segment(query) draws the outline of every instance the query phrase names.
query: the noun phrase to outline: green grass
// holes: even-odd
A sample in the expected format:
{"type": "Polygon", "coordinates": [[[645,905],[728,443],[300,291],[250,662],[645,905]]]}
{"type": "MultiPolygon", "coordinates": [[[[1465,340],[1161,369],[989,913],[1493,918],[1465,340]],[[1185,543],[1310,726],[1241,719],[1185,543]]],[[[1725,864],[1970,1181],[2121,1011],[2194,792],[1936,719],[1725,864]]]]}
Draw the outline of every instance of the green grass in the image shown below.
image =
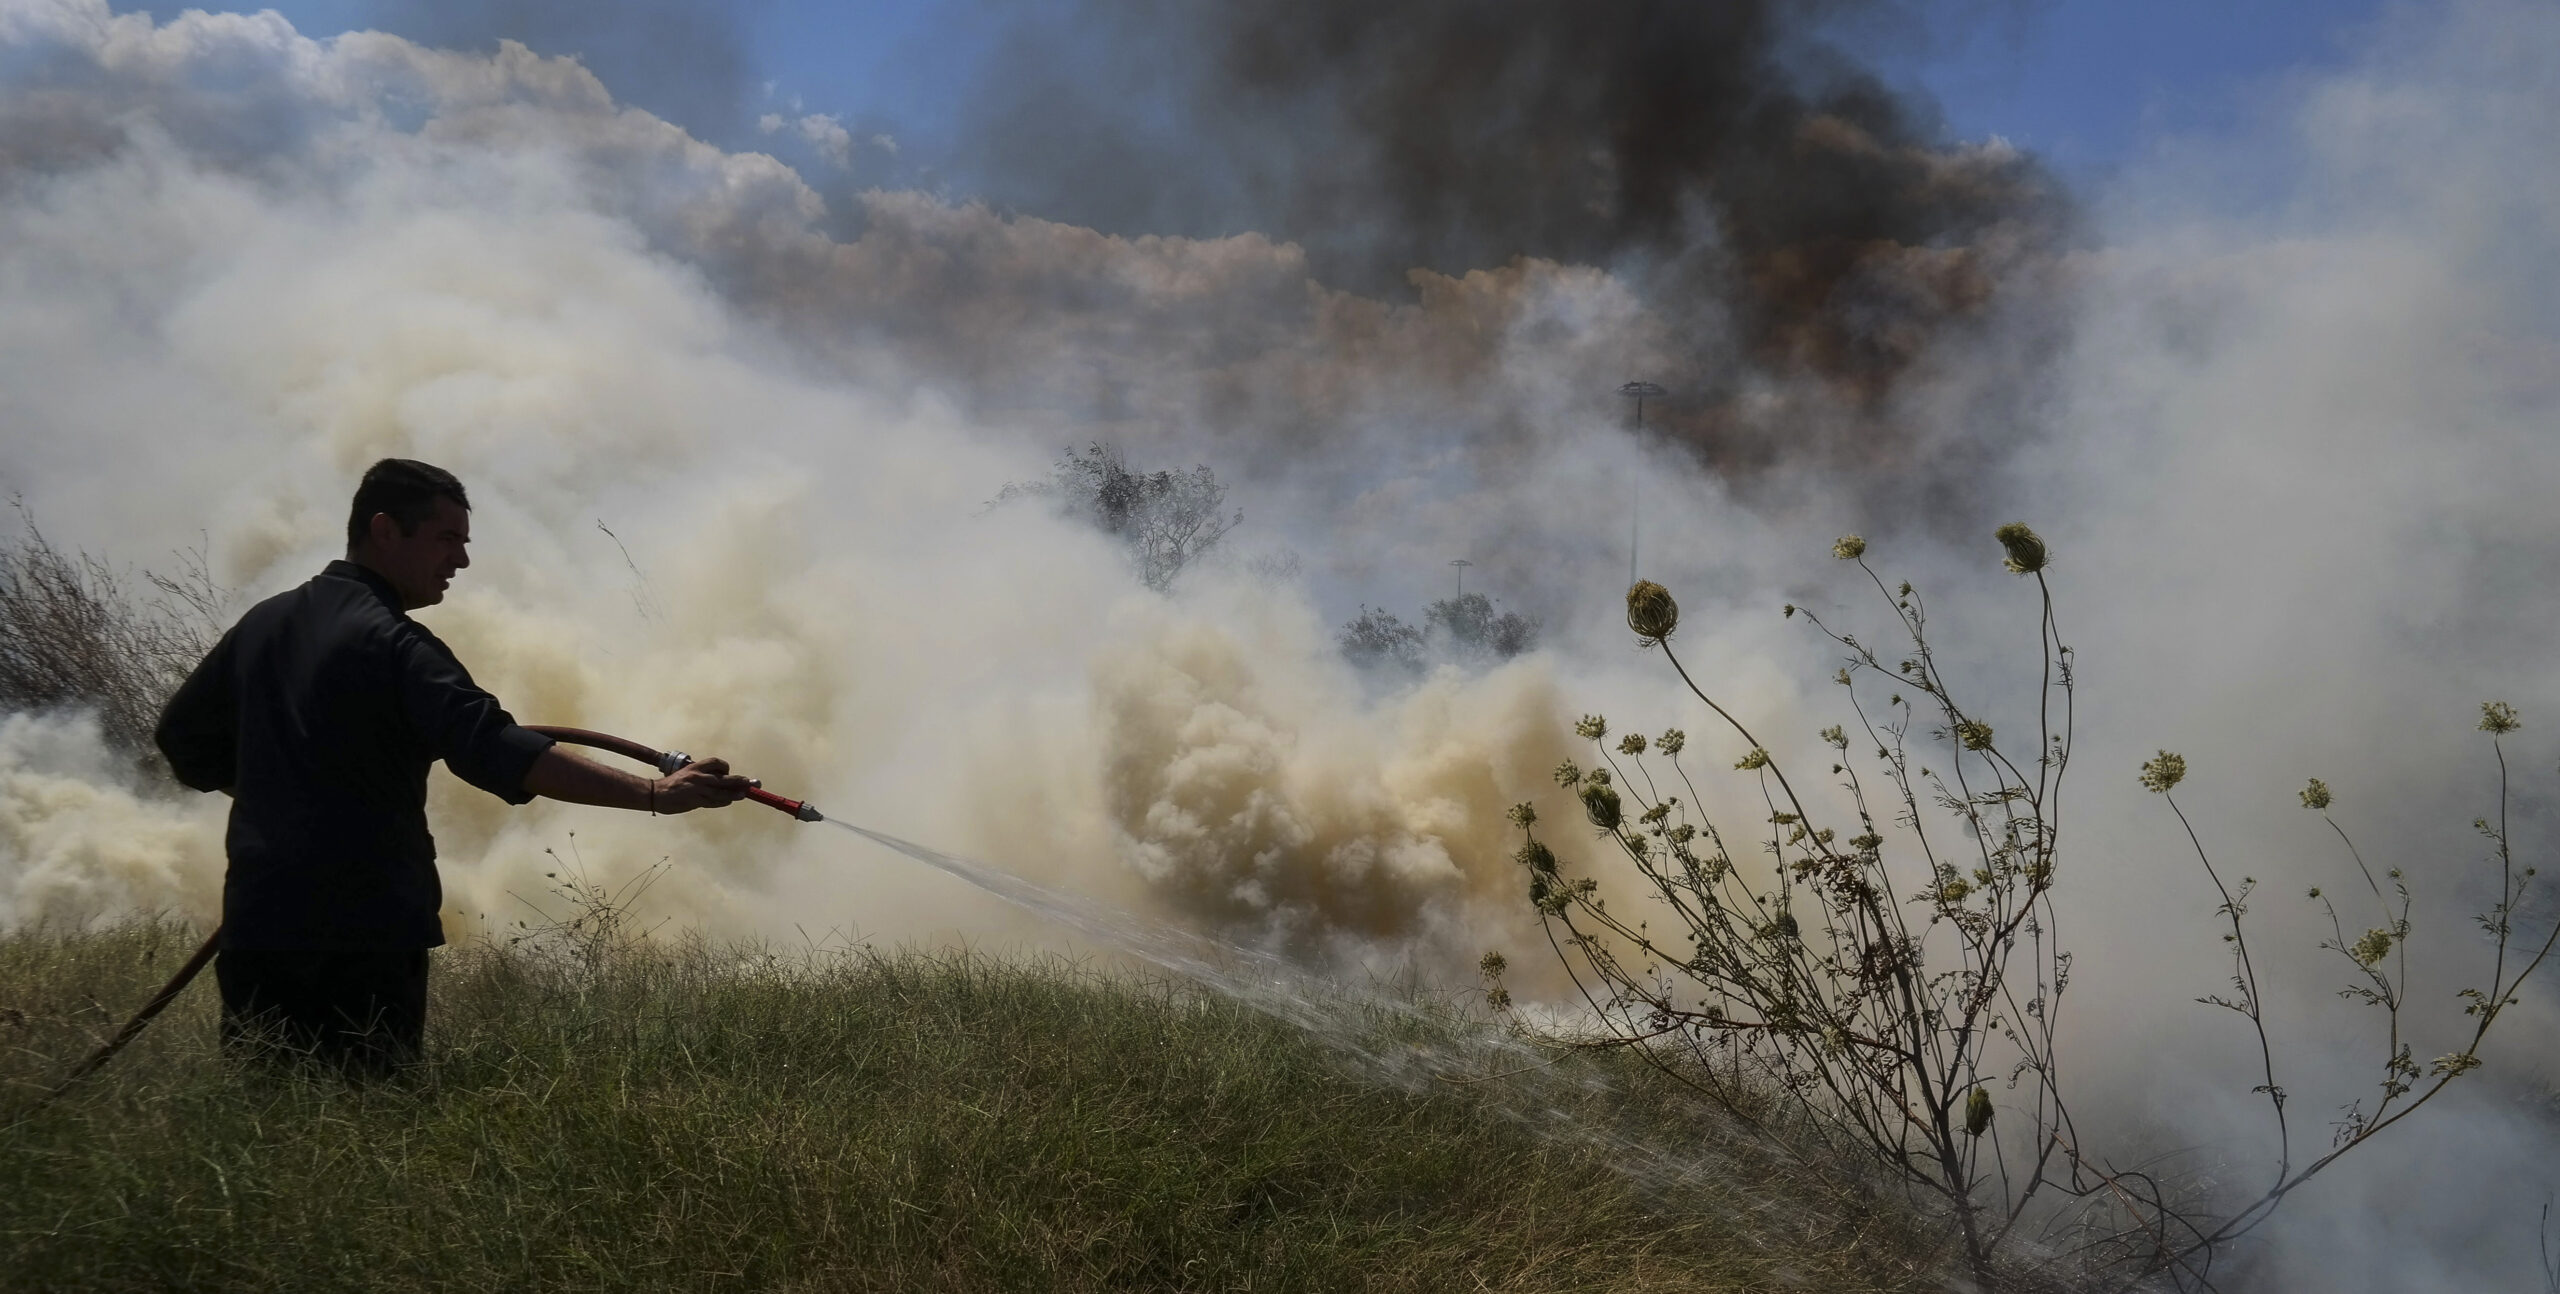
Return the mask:
{"type": "MultiPolygon", "coordinates": [[[[1385,1085],[1296,1027],[1202,992],[1051,961],[1008,962],[968,953],[792,955],[662,941],[588,966],[523,948],[461,947],[438,954],[428,1062],[412,1082],[364,1088],[243,1071],[215,1055],[211,975],[89,1086],[0,1134],[0,1286],[16,1289],[1391,1290],[1944,1290],[1935,1237],[1896,1209],[1734,1144],[1705,1109],[1621,1056],[1572,1057],[1534,1081],[1574,1119],[1715,1157],[1717,1170],[1648,1186],[1613,1168],[1596,1141],[1540,1136],[1494,1108],[1528,1079],[1385,1085]]],[[[184,959],[194,939],[178,927],[138,923],[97,933],[30,931],[0,938],[0,1120],[11,1118],[184,959]]],[[[1373,1043],[1407,1045],[1480,1027],[1447,1015],[1370,1014],[1373,1043]]]]}

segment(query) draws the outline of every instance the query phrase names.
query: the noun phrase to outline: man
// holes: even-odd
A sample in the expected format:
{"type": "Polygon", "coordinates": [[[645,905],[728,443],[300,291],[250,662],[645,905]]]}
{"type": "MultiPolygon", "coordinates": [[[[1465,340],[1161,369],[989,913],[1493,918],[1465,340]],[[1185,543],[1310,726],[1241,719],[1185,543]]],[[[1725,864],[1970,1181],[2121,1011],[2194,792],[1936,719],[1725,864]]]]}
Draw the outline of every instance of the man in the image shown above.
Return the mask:
{"type": "Polygon", "coordinates": [[[159,723],[156,741],[182,783],[232,795],[218,962],[224,1048],[237,1054],[303,1053],[347,1073],[381,1075],[416,1060],[423,1032],[429,948],[441,944],[441,889],[425,813],[426,772],[439,758],[461,779],[515,805],[540,797],[666,814],[736,802],[750,784],[710,758],[653,781],[588,761],[523,728],[467,674],[447,647],[405,613],[440,602],[457,571],[468,566],[470,506],[461,482],[444,470],[414,460],[382,459],[364,473],[347,520],[347,554],[305,584],[252,607],[174,694],[159,723]]]}

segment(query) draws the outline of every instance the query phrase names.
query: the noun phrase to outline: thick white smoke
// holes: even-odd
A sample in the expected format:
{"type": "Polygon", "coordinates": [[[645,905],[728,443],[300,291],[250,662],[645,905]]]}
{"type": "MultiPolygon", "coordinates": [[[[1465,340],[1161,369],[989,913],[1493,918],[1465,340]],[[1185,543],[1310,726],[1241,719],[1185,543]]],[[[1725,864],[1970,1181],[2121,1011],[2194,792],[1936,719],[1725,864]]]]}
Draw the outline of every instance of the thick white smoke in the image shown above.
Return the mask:
{"type": "MultiPolygon", "coordinates": [[[[858,329],[795,338],[791,294],[759,295],[758,264],[851,263],[826,308],[862,307],[872,279],[987,276],[975,296],[950,286],[913,333],[1037,350],[1045,279],[1110,279],[1173,334],[1208,339],[1256,306],[1221,290],[1291,262],[1263,239],[1138,243],[884,194],[874,238],[837,246],[813,230],[817,198],[771,158],[721,154],[613,101],[577,65],[508,48],[492,59],[437,53],[379,35],[308,41],[274,19],[191,14],[164,26],[74,3],[7,10],[25,75],[6,107],[20,154],[0,217],[0,273],[10,285],[7,478],[61,542],[144,560],[207,534],[219,575],[254,597],[303,579],[337,549],[348,480],[377,455],[413,455],[454,468],[472,486],[480,561],[429,621],[525,720],[582,723],[713,753],[842,813],[1139,903],[1152,896],[1239,928],[1299,939],[1463,936],[1458,913],[1497,895],[1507,847],[1500,809],[1531,791],[1558,747],[1558,705],[1542,662],[1483,678],[1442,677],[1382,706],[1368,703],[1304,592],[1207,570],[1171,604],[1141,590],[1104,539],[1029,508],[984,509],[1000,484],[1043,471],[1057,431],[964,419],[914,373],[921,342],[869,345],[858,329]],[[843,368],[896,376],[853,382],[809,374],[818,348],[843,368]],[[940,240],[917,245],[901,208],[940,240]]],[[[526,918],[569,845],[608,876],[665,855],[679,864],[654,897],[684,920],[715,930],[916,936],[1001,922],[963,897],[753,810],[658,823],[554,805],[514,812],[440,778],[433,797],[455,933],[526,918]]],[[[128,900],[206,907],[219,847],[178,850],[160,836],[165,894],[136,879],[128,900]]],[[[52,916],[70,889],[19,884],[9,921],[52,916]]],[[[9,855],[11,871],[59,873],[56,848],[9,855]]]]}
{"type": "MultiPolygon", "coordinates": [[[[2179,795],[2226,873],[2259,880],[2251,911],[2294,1120],[2297,1160],[2323,1151],[2341,1107],[2377,1098],[2384,1050],[2379,1013],[2335,996],[2353,976],[2306,890],[2337,897],[2350,941],[2381,920],[2343,847],[2296,798],[2311,776],[2336,789],[2335,814],[2377,868],[2402,868],[2417,897],[2409,1039],[2421,1064],[2462,1047],[2471,1029],[2456,990],[2487,985],[2491,946],[2472,918],[2496,901],[2496,867],[2471,821],[2498,816],[2497,767],[2478,704],[2512,701],[2529,726],[2505,741],[2516,790],[2507,807],[2525,865],[2552,872],[2560,675],[2547,649],[2560,620],[2548,573],[2560,555],[2560,523],[2546,502],[2560,486],[2560,311],[2560,177],[2539,161],[2560,113],[2560,15],[2547,6],[2475,3],[2406,11],[2374,31],[2356,65],[2273,98],[2270,117],[2238,139],[2166,144],[2095,205],[2112,222],[2090,275],[2059,437],[2023,471],[2019,512],[2048,516],[2079,627],[2091,754],[2080,828],[2084,1081],[2113,1094],[2114,1123],[2149,1122],[2156,1146],[2218,1146],[2184,1161],[2234,1188],[2261,1184],[2273,1150],[2243,1022],[2186,1000],[2225,989],[2229,963],[2185,837],[2131,771],[2159,746],[2183,752],[2192,771],[2179,795]]],[[[2289,1201],[2258,1269],[2268,1288],[2455,1290],[2537,1285],[2535,1224],[2555,1188],[2553,987],[2546,981],[2506,1014],[2484,1054],[2491,1069],[2289,1201]]],[[[2560,912],[2548,895],[2519,915],[2518,940],[2539,944],[2560,912]]]]}
{"type": "MultiPolygon", "coordinates": [[[[1590,396],[1671,354],[1658,322],[1608,269],[1521,261],[1378,301],[1311,281],[1298,248],[1266,238],[1120,238],[917,193],[868,192],[842,213],[771,157],[722,152],[625,106],[573,61],[441,53],[375,34],[308,40],[276,18],[189,14],[163,25],[78,0],[0,1],[0,470],[58,541],[146,564],[205,535],[222,576],[255,597],[295,583],[334,553],[353,475],[383,453],[440,462],[472,486],[479,562],[425,619],[524,720],[579,723],[714,754],[856,820],[1107,897],[1298,945],[1532,961],[1501,807],[1531,797],[1572,818],[1545,778],[1583,710],[1631,728],[1687,727],[1707,769],[1740,755],[1613,626],[1635,480],[1643,480],[1644,570],[1682,596],[1686,656],[1773,742],[1810,761],[1831,665],[1776,605],[1855,606],[1823,550],[1837,532],[1886,528],[1802,474],[1727,485],[1638,446],[1590,396]],[[1209,569],[1166,598],[1144,591],[1103,538],[1028,508],[983,509],[1000,485],[1095,437],[1221,470],[1249,515],[1237,539],[1303,550],[1313,579],[1275,584],[1209,569]],[[1376,695],[1333,654],[1329,626],[1361,598],[1411,605],[1463,555],[1478,586],[1547,614],[1549,652],[1376,695]]],[[[2044,441],[1978,478],[1982,505],[2044,529],[2085,698],[2064,935],[2082,950],[2070,1040],[2092,1127],[2138,1148],[2229,1147],[2181,1162],[2245,1185],[2261,1154],[2239,1024],[2190,1002],[2223,986],[2211,891],[2134,767],[2163,746],[2195,768],[2181,798],[2231,869],[2254,877],[2300,1142],[2375,1082],[2370,1014],[2335,1001],[2303,890],[2352,876],[2294,791],[2319,775],[2376,864],[2403,866],[2420,894],[2420,1058],[2456,1046],[2451,991],[2479,979],[2482,844],[2465,824],[2495,805],[2478,700],[2518,704],[2516,828],[2529,849],[2549,840],[2560,524],[2544,503],[2560,485],[2560,176],[2540,162],[2560,118],[2560,16],[2520,0],[2404,16],[2351,69],[2287,90],[2261,134],[2162,149],[2096,202],[2101,245],[2076,259],[2077,313],[2021,323],[2072,335],[2044,441]]],[[[439,777],[434,813],[457,935],[526,916],[558,849],[615,876],[668,856],[661,909],[716,933],[1040,936],[951,886],[751,809],[660,822],[554,805],[511,810],[439,777]]],[[[2499,1029],[2486,1075],[2290,1203],[2261,1262],[2271,1288],[2466,1289],[2527,1283],[2553,1135],[2531,1103],[2555,1058],[2548,992],[2532,992],[2499,1029]]],[[[0,923],[167,906],[205,914],[218,887],[220,805],[128,787],[75,716],[0,725],[0,923]]],[[[1986,660],[2031,641],[2031,613],[1984,540],[1879,542],[1874,558],[1934,590],[1948,650],[1986,660]]],[[[1931,358],[1946,379],[1911,396],[1914,453],[1962,445],[1962,390],[2011,377],[1990,349],[1931,358]]]]}

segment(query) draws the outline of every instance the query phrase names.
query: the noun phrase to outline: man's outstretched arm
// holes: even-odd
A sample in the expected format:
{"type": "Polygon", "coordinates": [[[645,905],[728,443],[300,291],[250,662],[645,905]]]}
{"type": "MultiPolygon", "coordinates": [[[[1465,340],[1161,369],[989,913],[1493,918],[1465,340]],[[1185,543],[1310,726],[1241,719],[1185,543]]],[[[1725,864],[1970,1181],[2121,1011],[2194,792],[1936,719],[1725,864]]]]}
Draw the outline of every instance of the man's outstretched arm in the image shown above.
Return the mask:
{"type": "Polygon", "coordinates": [[[600,764],[555,745],[538,754],[524,777],[524,790],[534,795],[575,803],[667,814],[684,813],[696,808],[725,806],[743,798],[750,784],[747,779],[731,775],[724,759],[700,759],[663,778],[650,779],[600,764]]]}

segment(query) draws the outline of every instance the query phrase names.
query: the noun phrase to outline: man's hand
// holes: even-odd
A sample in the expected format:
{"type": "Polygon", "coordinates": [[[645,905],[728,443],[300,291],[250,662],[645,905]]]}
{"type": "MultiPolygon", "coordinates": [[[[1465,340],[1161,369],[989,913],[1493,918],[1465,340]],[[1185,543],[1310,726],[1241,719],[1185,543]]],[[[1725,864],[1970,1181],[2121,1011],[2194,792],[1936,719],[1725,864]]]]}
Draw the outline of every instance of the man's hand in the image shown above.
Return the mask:
{"type": "Polygon", "coordinates": [[[743,798],[752,784],[748,779],[731,775],[726,760],[709,758],[695,761],[656,781],[652,787],[652,810],[661,815],[681,814],[697,808],[726,806],[743,798]]]}

